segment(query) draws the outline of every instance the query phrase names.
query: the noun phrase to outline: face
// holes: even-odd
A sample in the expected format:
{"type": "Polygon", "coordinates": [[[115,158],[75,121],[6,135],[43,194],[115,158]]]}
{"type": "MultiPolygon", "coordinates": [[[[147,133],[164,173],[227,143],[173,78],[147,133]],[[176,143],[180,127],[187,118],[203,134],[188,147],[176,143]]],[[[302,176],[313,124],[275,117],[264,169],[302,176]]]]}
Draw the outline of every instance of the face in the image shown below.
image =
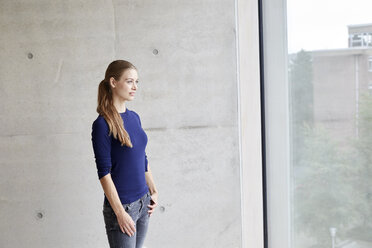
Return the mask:
{"type": "Polygon", "coordinates": [[[134,99],[134,94],[136,93],[138,86],[138,75],[136,70],[134,69],[128,69],[123,72],[123,73],[119,81],[117,81],[112,77],[110,78],[110,82],[112,91],[115,96],[113,97],[118,97],[120,100],[125,101],[125,100],[130,101],[134,99]]]}

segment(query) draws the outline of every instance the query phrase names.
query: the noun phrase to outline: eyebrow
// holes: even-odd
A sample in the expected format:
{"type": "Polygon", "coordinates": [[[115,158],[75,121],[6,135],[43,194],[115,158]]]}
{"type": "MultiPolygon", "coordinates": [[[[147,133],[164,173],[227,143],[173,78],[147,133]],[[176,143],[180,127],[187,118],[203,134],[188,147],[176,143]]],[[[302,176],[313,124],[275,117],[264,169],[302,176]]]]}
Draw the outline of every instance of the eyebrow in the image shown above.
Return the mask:
{"type": "MultiPolygon", "coordinates": [[[[128,78],[126,79],[130,79],[134,80],[133,78],[128,78]]],[[[138,80],[139,79],[136,80],[137,82],[138,80]]]]}

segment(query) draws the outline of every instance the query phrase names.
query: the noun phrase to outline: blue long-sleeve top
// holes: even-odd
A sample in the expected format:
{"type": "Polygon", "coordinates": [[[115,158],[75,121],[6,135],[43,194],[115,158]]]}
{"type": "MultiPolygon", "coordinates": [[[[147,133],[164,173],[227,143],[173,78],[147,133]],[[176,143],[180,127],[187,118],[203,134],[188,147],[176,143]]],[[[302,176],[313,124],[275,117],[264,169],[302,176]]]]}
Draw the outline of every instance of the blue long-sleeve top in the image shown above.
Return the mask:
{"type": "MultiPolygon", "coordinates": [[[[145,175],[148,163],[147,156],[145,150],[148,139],[146,133],[142,128],[139,116],[136,112],[126,108],[126,111],[120,114],[123,120],[125,129],[129,134],[133,147],[121,146],[120,141],[114,138],[112,134],[109,137],[109,127],[103,116],[99,115],[92,125],[92,130],[91,137],[98,176],[99,179],[110,173],[122,204],[130,203],[138,199],[145,194],[149,189],[146,182],[145,175]]],[[[104,193],[104,202],[109,200],[104,193]]]]}

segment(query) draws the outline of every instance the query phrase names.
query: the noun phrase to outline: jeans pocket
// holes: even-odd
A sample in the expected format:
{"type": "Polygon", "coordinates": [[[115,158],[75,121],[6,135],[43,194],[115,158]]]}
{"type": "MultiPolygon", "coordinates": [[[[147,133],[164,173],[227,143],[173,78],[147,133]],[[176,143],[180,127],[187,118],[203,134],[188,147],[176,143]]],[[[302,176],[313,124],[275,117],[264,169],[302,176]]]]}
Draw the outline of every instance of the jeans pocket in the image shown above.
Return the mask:
{"type": "Polygon", "coordinates": [[[123,204],[123,206],[126,212],[130,211],[132,208],[135,202],[130,202],[132,203],[123,204]]]}

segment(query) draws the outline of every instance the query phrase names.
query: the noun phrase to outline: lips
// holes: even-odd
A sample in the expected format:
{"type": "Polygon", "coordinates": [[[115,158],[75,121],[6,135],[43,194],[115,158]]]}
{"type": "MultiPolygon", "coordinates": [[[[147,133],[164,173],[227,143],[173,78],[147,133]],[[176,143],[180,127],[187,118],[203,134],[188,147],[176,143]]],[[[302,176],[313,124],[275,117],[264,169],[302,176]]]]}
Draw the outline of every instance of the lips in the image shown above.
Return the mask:
{"type": "Polygon", "coordinates": [[[130,95],[135,95],[135,92],[131,92],[130,95]]]}

